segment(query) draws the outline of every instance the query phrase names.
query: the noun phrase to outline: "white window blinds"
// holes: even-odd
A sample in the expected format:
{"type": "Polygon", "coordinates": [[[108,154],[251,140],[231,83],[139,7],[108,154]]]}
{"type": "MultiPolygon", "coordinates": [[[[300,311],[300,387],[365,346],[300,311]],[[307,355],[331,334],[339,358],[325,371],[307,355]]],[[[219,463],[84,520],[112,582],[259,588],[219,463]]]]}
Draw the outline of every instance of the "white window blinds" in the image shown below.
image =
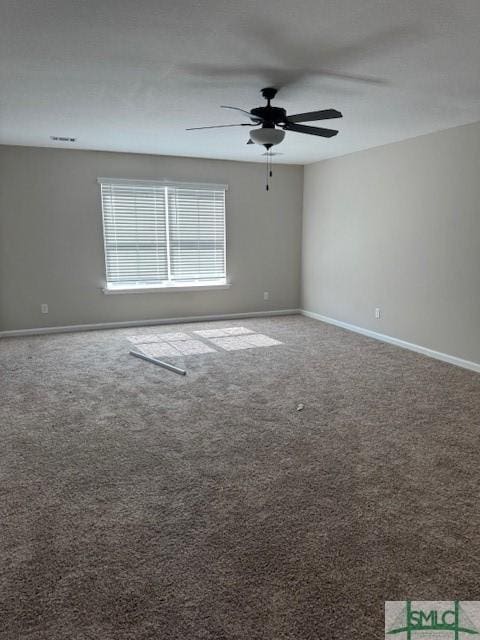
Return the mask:
{"type": "Polygon", "coordinates": [[[101,185],[107,288],[130,288],[225,282],[225,185],[189,185],[170,183],[99,179],[101,185]]]}
{"type": "Polygon", "coordinates": [[[167,188],[170,250],[170,264],[171,276],[173,280],[184,281],[199,279],[218,279],[225,278],[225,204],[224,191],[208,190],[198,190],[187,188],[167,188]]]}

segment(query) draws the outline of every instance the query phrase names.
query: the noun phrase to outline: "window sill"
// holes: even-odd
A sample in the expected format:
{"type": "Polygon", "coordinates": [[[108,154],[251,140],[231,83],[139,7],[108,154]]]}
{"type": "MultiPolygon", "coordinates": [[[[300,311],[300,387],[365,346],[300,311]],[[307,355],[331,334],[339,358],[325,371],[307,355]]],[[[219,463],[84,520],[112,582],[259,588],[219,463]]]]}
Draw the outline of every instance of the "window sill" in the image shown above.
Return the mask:
{"type": "Polygon", "coordinates": [[[170,292],[184,292],[207,291],[224,290],[229,289],[231,285],[228,283],[184,283],[186,284],[168,285],[120,287],[105,287],[102,289],[104,294],[108,295],[127,294],[149,293],[170,292]]]}

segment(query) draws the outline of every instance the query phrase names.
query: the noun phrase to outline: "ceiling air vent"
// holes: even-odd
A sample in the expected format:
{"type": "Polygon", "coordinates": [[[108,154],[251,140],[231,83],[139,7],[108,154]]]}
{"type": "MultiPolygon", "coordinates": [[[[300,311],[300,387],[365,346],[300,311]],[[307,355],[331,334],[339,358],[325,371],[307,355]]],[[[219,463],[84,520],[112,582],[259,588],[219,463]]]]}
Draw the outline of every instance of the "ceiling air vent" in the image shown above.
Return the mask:
{"type": "Polygon", "coordinates": [[[50,136],[51,140],[55,141],[66,142],[75,142],[77,139],[73,137],[57,136],[50,136]]]}

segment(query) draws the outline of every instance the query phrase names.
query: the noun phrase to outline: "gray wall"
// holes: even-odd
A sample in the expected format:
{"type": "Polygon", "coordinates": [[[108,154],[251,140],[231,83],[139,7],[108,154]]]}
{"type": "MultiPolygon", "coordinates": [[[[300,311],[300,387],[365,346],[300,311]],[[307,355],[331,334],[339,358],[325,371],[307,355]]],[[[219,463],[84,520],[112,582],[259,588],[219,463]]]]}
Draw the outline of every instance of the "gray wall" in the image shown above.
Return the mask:
{"type": "Polygon", "coordinates": [[[303,168],[298,166],[278,166],[274,168],[273,188],[267,193],[264,186],[264,164],[127,154],[0,146],[0,330],[87,323],[152,319],[194,315],[215,314],[295,308],[299,307],[303,168]],[[227,243],[227,272],[233,284],[229,290],[205,292],[169,292],[121,295],[106,295],[100,290],[104,283],[104,258],[98,176],[146,179],[172,179],[229,184],[226,205],[227,243]],[[41,303],[49,304],[49,315],[41,315],[41,303]],[[270,291],[269,302],[263,300],[263,291],[270,291]]]}
{"type": "Polygon", "coordinates": [[[302,305],[304,309],[476,362],[480,362],[480,123],[457,128],[357,153],[305,167],[304,191],[302,305]],[[382,310],[381,320],[374,319],[374,309],[379,305],[382,310]]]}

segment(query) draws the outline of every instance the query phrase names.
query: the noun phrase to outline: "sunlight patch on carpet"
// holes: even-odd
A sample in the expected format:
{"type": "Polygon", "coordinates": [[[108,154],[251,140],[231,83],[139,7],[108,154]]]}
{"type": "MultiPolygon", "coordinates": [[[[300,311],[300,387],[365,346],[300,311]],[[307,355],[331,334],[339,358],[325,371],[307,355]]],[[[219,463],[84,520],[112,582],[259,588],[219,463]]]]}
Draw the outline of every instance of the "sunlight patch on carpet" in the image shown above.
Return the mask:
{"type": "Polygon", "coordinates": [[[184,341],[179,341],[175,343],[175,347],[184,355],[188,355],[210,353],[217,351],[210,346],[200,341],[191,339],[184,341]]]}
{"type": "Polygon", "coordinates": [[[158,358],[163,358],[180,357],[182,354],[172,344],[164,342],[157,343],[155,342],[151,342],[147,343],[141,344],[136,344],[137,348],[146,355],[151,357],[158,358]]]}
{"type": "Polygon", "coordinates": [[[192,339],[189,335],[183,332],[177,332],[173,333],[171,332],[169,333],[161,333],[143,334],[137,335],[127,336],[127,339],[134,344],[139,344],[154,343],[166,341],[166,342],[173,341],[180,341],[192,339]]]}
{"type": "Polygon", "coordinates": [[[220,329],[210,329],[193,331],[194,336],[184,332],[152,333],[127,336],[127,339],[131,342],[146,355],[159,358],[164,357],[172,358],[198,354],[217,353],[213,345],[225,351],[232,351],[262,347],[268,347],[278,345],[283,343],[264,334],[257,333],[245,327],[228,327],[220,329]]]}
{"type": "Polygon", "coordinates": [[[245,336],[226,337],[212,338],[211,341],[217,346],[227,351],[230,351],[260,347],[267,347],[282,344],[281,342],[263,334],[255,334],[253,333],[245,336]]]}
{"type": "Polygon", "coordinates": [[[194,333],[206,339],[222,337],[241,335],[254,333],[252,331],[244,327],[233,327],[229,328],[204,330],[193,331],[194,333]]]}
{"type": "Polygon", "coordinates": [[[215,352],[216,350],[210,346],[198,340],[189,339],[187,340],[179,340],[173,343],[165,342],[160,342],[139,344],[135,345],[146,355],[153,357],[180,357],[186,355],[191,355],[209,353],[215,352]]]}

